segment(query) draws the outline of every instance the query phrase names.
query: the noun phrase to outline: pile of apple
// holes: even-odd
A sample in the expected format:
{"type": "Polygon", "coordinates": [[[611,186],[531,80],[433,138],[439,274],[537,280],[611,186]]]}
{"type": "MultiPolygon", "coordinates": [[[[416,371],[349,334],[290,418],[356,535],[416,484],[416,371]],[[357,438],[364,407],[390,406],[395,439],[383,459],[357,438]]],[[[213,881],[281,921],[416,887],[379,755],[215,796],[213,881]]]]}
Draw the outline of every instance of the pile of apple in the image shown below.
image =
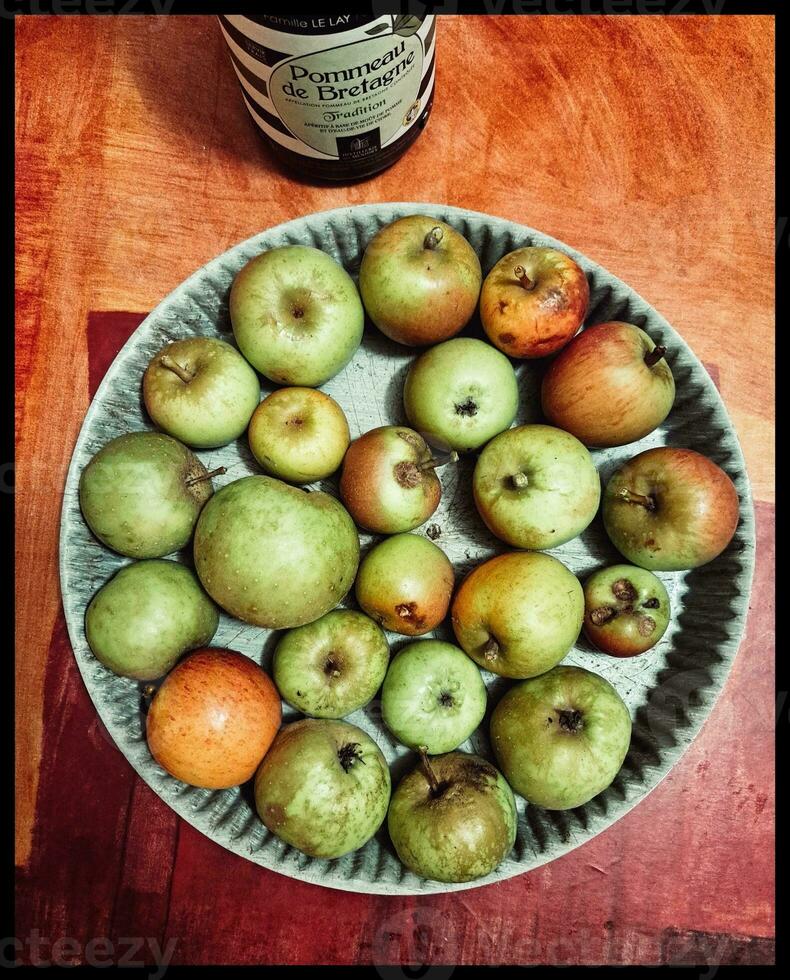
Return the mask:
{"type": "Polygon", "coordinates": [[[549,810],[579,807],[610,785],[626,757],[632,731],[629,711],[613,686],[593,672],[561,663],[582,631],[602,653],[628,658],[654,647],[670,623],[670,597],[654,571],[685,570],[715,559],[730,542],[739,518],[734,483],[714,462],[689,449],[662,447],[640,452],[617,470],[603,489],[588,447],[620,446],[639,440],[664,422],[676,392],[665,350],[634,324],[613,321],[581,328],[590,293],[584,272],[571,257],[550,247],[522,247],[502,257],[483,281],[478,257],[466,239],[446,223],[415,214],[382,228],[366,246],[357,285],[329,255],[313,247],[287,246],[264,251],[242,267],[231,288],[230,315],[238,349],[216,338],[193,338],[172,342],[152,358],[142,381],[145,406],[158,431],[129,432],[104,445],[80,474],[80,506],[91,531],[108,548],[135,559],[99,590],[86,610],[86,635],[97,660],[119,675],[148,683],[146,729],[151,754],[166,771],[188,784],[215,789],[234,787],[253,777],[257,813],[270,832],[310,856],[333,859],[363,846],[385,821],[402,864],[423,877],[457,883],[491,873],[513,848],[517,821],[513,792],[549,810]],[[342,406],[317,388],[346,366],[362,340],[365,312],[378,330],[403,345],[429,347],[411,363],[404,389],[406,424],[377,427],[352,442],[342,406]],[[480,519],[511,549],[474,567],[456,589],[452,564],[433,539],[413,532],[435,513],[443,489],[437,471],[461,453],[478,453],[471,489],[480,519]],[[598,569],[584,585],[558,559],[544,553],[584,532],[600,508],[610,540],[629,563],[598,569]],[[207,647],[218,627],[219,608],[247,624],[284,631],[274,653],[272,677],[240,652],[207,647]],[[371,702],[380,690],[382,720],[394,737],[419,755],[393,792],[385,757],[367,733],[342,719],[371,702]],[[224,446],[245,434],[263,474],[232,480],[214,493],[211,473],[191,450],[224,446]],[[547,424],[513,425],[519,403],[513,359],[551,356],[540,390],[547,424]],[[515,681],[491,713],[490,737],[496,764],[458,749],[484,720],[487,698],[482,669],[515,681]],[[431,639],[409,642],[392,657],[384,630],[416,638],[437,628],[449,615],[458,645],[431,639]],[[329,477],[340,468],[339,497],[300,487],[329,477]],[[487,339],[456,338],[478,308],[487,339]],[[358,527],[384,536],[361,560],[358,527]],[[281,698],[306,717],[281,727],[281,698]],[[195,566],[163,559],[191,543],[195,566]],[[257,372],[281,386],[262,400],[257,372]],[[337,607],[354,586],[359,610],[337,607]]]}

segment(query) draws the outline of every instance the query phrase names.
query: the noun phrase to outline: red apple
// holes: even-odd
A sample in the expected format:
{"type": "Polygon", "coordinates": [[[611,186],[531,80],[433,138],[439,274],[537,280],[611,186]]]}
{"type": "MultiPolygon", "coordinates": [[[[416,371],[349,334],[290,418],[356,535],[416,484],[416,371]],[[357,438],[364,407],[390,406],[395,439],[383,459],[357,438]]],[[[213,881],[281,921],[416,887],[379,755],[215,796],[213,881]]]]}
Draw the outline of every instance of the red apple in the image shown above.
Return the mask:
{"type": "Polygon", "coordinates": [[[615,547],[632,563],[649,570],[670,571],[690,569],[713,560],[726,548],[735,533],[739,516],[739,500],[733,482],[723,470],[708,458],[692,450],[669,447],[658,447],[639,454],[619,468],[610,479],[603,495],[602,514],[605,528],[615,547]]]}
{"type": "Polygon", "coordinates": [[[576,333],[585,316],[589,299],[589,286],[583,270],[569,255],[549,247],[531,246],[518,249],[501,258],[484,280],[480,297],[480,313],[483,326],[491,342],[506,354],[515,358],[539,358],[553,353],[562,348],[576,333]]]}
{"type": "Polygon", "coordinates": [[[229,650],[204,648],[189,655],[170,672],[156,692],[147,715],[146,730],[149,748],[156,761],[174,777],[192,785],[213,789],[231,788],[251,778],[278,731],[281,720],[281,701],[273,681],[258,665],[242,654],[229,650]]]}
{"type": "Polygon", "coordinates": [[[673,375],[664,358],[667,349],[656,345],[644,331],[626,322],[612,321],[589,327],[573,338],[552,363],[543,379],[541,395],[544,414],[552,424],[573,434],[587,446],[608,447],[623,445],[638,440],[650,433],[665,419],[673,405],[675,390],[673,375]]]}

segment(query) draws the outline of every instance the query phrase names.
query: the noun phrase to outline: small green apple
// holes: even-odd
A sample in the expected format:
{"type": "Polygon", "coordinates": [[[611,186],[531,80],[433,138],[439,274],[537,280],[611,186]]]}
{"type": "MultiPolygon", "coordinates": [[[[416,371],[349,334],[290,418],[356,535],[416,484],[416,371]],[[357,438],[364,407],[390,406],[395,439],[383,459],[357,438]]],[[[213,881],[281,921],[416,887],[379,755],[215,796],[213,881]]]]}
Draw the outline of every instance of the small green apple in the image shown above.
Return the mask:
{"type": "Polygon", "coordinates": [[[518,388],[516,375],[508,358],[489,344],[475,338],[456,338],[431,348],[414,361],[408,373],[404,388],[404,408],[410,423],[431,443],[461,451],[477,449],[513,423],[518,407],[518,388]]]}
{"type": "Polygon", "coordinates": [[[585,607],[584,630],[589,640],[600,650],[613,656],[628,657],[642,653],[656,645],[666,631],[670,618],[670,600],[665,586],[652,572],[635,566],[620,564],[597,570],[584,584],[585,607]]]}
{"type": "Polygon", "coordinates": [[[235,348],[222,340],[206,337],[194,337],[170,343],[151,359],[143,379],[143,393],[146,409],[153,422],[166,433],[195,448],[212,448],[226,445],[244,432],[260,398],[260,383],[254,370],[235,348]]]}
{"type": "Polygon", "coordinates": [[[273,663],[273,676],[278,689],[286,702],[307,716],[326,718],[341,718],[368,704],[381,686],[389,663],[389,647],[383,632],[372,619],[362,613],[350,610],[335,610],[313,622],[288,631],[275,648],[273,663]]]}

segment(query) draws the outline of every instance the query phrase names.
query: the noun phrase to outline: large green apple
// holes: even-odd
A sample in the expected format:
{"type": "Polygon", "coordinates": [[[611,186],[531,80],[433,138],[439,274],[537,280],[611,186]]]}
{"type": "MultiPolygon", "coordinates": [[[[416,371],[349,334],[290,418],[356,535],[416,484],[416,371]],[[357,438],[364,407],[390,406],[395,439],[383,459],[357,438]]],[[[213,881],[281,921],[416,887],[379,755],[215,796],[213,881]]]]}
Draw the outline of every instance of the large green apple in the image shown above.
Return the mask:
{"type": "Polygon", "coordinates": [[[436,640],[422,640],[407,645],[396,654],[389,667],[382,687],[381,702],[383,720],[395,737],[411,748],[423,747],[431,754],[448,752],[456,748],[471,735],[483,719],[487,701],[486,690],[480,671],[460,649],[451,644],[436,640]]]}
{"type": "Polygon", "coordinates": [[[80,476],[79,499],[83,515],[92,532],[103,544],[121,554],[137,558],[155,558],[173,553],[186,545],[191,536],[200,511],[213,492],[210,475],[197,457],[183,444],[163,433],[147,432],[131,432],[113,439],[94,455],[80,476]]]}
{"type": "Polygon", "coordinates": [[[332,611],[315,621],[288,631],[279,642],[275,650],[272,669],[275,682],[284,700],[302,713],[315,717],[340,718],[368,704],[381,686],[389,663],[389,647],[383,632],[372,619],[360,612],[345,609],[332,611]]]}
{"type": "Polygon", "coordinates": [[[143,680],[152,680],[165,675],[183,653],[209,643],[218,626],[219,616],[217,608],[205,594],[193,572],[177,562],[162,560],[144,560],[124,567],[95,594],[86,611],[86,636],[92,651],[99,661],[118,675],[143,680]]]}
{"type": "Polygon", "coordinates": [[[473,476],[473,494],[478,511],[488,527],[495,535],[516,548],[540,550],[556,547],[579,535],[592,521],[598,509],[601,491],[600,480],[589,452],[578,439],[566,432],[548,425],[530,424],[511,429],[495,437],[483,450],[478,459],[473,476]]]}
{"type": "Polygon", "coordinates": [[[631,562],[648,570],[673,571],[695,568],[716,558],[729,544],[736,530],[739,518],[739,499],[731,478],[713,461],[694,450],[664,446],[642,452],[621,466],[611,477],[605,489],[602,510],[604,526],[613,544],[631,562]]]}
{"type": "Polygon", "coordinates": [[[540,674],[557,664],[571,649],[581,630],[584,612],[583,590],[577,578],[556,558],[541,553],[515,552],[494,557],[473,569],[460,586],[453,601],[452,623],[459,644],[476,663],[488,670],[503,676],[522,679],[540,674]]]}
{"type": "Polygon", "coordinates": [[[390,797],[391,780],[386,761],[377,744],[358,727],[342,721],[323,719],[305,719],[283,726],[256,773],[254,789],[257,812],[268,829],[287,843],[311,856],[328,859],[338,857],[362,847],[380,827],[386,815],[390,797]]]}
{"type": "Polygon", "coordinates": [[[517,815],[513,793],[504,778],[492,764],[477,756],[461,752],[453,752],[429,759],[424,755],[420,764],[403,778],[393,793],[388,815],[389,833],[401,862],[414,873],[425,878],[446,882],[466,882],[491,873],[511,851],[516,837],[517,815]]]}
{"type": "Polygon", "coordinates": [[[195,448],[212,448],[226,445],[243,433],[260,400],[260,383],[254,370],[235,348],[222,340],[206,337],[194,337],[170,343],[151,360],[143,378],[143,392],[146,409],[153,422],[167,433],[195,448]]]}
{"type": "Polygon", "coordinates": [[[319,618],[343,599],[353,583],[359,560],[359,540],[353,521],[338,500],[322,492],[307,492],[267,476],[249,476],[225,485],[210,501],[212,506],[205,508],[195,529],[194,550],[196,570],[206,591],[231,615],[258,626],[277,629],[298,626],[319,618]]]}
{"type": "Polygon", "coordinates": [[[432,443],[462,451],[477,449],[513,423],[518,407],[518,387],[515,372],[508,358],[489,344],[477,339],[464,337],[450,340],[431,348],[414,361],[408,373],[404,388],[404,408],[410,423],[432,443]]]}
{"type": "Polygon", "coordinates": [[[250,260],[235,277],[230,294],[230,316],[235,337],[241,351],[254,367],[271,380],[281,384],[314,387],[322,384],[339,372],[351,359],[362,339],[364,320],[363,307],[354,282],[345,270],[325,252],[308,246],[290,245],[268,250],[250,260]]]}
{"type": "Polygon", "coordinates": [[[480,263],[474,250],[464,237],[449,225],[426,215],[409,215],[393,222],[381,229],[368,244],[362,259],[359,278],[360,290],[366,311],[375,325],[388,337],[404,345],[417,346],[440,342],[457,334],[474,314],[482,280],[480,263]]]}
{"type": "Polygon", "coordinates": [[[502,772],[513,789],[531,803],[550,809],[561,810],[581,806],[608,787],[620,770],[630,744],[631,720],[628,709],[613,686],[599,675],[578,667],[561,665],[541,675],[518,683],[507,692],[494,709],[490,726],[492,747],[502,772]]]}

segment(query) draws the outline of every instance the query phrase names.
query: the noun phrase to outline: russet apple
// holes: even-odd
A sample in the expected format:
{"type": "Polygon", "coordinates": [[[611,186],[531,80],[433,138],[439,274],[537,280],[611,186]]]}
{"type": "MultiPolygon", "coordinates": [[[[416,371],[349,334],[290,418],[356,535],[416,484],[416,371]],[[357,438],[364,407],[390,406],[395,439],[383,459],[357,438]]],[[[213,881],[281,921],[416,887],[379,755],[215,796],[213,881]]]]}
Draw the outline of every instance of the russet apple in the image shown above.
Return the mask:
{"type": "Polygon", "coordinates": [[[248,438],[251,451],[262,468],[271,475],[291,483],[305,484],[325,479],[337,470],[342,461],[350,440],[348,423],[344,412],[335,400],[323,392],[312,388],[289,387],[276,390],[263,399],[255,410],[249,423],[248,438]]]}
{"type": "Polygon", "coordinates": [[[217,603],[234,617],[261,627],[279,629],[299,626],[321,617],[343,599],[353,583],[359,560],[359,538],[351,517],[337,499],[321,491],[308,492],[266,476],[248,476],[225,485],[211,500],[212,506],[204,509],[195,530],[194,545],[195,568],[205,589],[217,603]]]}
{"type": "Polygon", "coordinates": [[[410,423],[431,443],[461,451],[475,450],[511,425],[518,409],[518,385],[514,369],[505,355],[480,339],[462,337],[450,340],[429,349],[413,362],[406,377],[403,396],[405,412],[410,423]]]}
{"type": "Polygon", "coordinates": [[[241,352],[254,367],[272,381],[285,385],[316,387],[333,377],[351,360],[362,339],[364,320],[362,304],[354,282],[342,266],[326,253],[316,248],[299,245],[287,245],[266,251],[249,260],[236,276],[231,288],[229,305],[232,328],[241,352]]]}
{"type": "Polygon", "coordinates": [[[194,448],[212,448],[226,445],[244,432],[260,398],[260,383],[254,370],[235,348],[221,340],[208,337],[194,337],[172,342],[154,356],[146,369],[143,380],[143,393],[146,409],[153,422],[165,432],[194,448]]]}
{"type": "Polygon", "coordinates": [[[258,665],[242,654],[229,650],[209,648],[191,653],[170,672],[155,693],[146,717],[146,731],[149,748],[156,761],[174,777],[195,786],[212,789],[223,789],[239,785],[251,778],[275,737],[281,721],[281,701],[272,680],[258,665]]]}
{"type": "Polygon", "coordinates": [[[600,480],[589,452],[573,435],[552,426],[529,424],[506,430],[487,444],[478,458],[473,475],[473,495],[479,514],[492,533],[513,547],[534,550],[548,549],[563,544],[580,534],[594,518],[600,501],[600,480]]]}
{"type": "Polygon", "coordinates": [[[617,657],[631,657],[644,652],[656,645],[667,629],[670,618],[670,600],[665,586],[652,572],[630,565],[620,564],[597,570],[584,584],[585,609],[584,632],[588,639],[601,651],[617,657]]]}
{"type": "Polygon", "coordinates": [[[571,433],[587,446],[608,447],[623,445],[643,438],[664,421],[672,407],[675,395],[673,374],[665,359],[666,348],[656,345],[644,331],[628,323],[613,321],[588,327],[571,340],[552,363],[543,379],[541,393],[543,412],[551,423],[571,433]]]}
{"type": "Polygon", "coordinates": [[[441,499],[441,485],[435,471],[437,467],[458,457],[454,454],[434,458],[424,439],[415,431],[403,426],[382,426],[365,433],[351,443],[345,455],[339,486],[341,498],[357,524],[366,529],[380,534],[392,534],[412,530],[425,522],[435,511],[441,499]]]}
{"type": "Polygon", "coordinates": [[[360,267],[359,284],[364,307],[373,323],[389,338],[405,345],[418,346],[437,343],[455,335],[463,328],[475,312],[482,279],[480,264],[476,254],[464,237],[447,224],[425,215],[411,215],[397,220],[381,229],[367,245],[360,267]]]}
{"type": "Polygon", "coordinates": [[[392,795],[388,816],[388,830],[399,859],[413,873],[427,879],[457,883],[473,880],[491,873],[511,851],[516,839],[517,815],[513,793],[502,775],[492,764],[476,755],[454,752],[430,758],[423,751],[421,762],[401,780],[392,795]]]}
{"type": "Polygon", "coordinates": [[[510,688],[496,706],[491,718],[490,729],[492,747],[499,766],[512,789],[532,804],[554,810],[563,810],[582,806],[609,786],[621,768],[630,744],[631,720],[628,708],[612,685],[601,676],[578,667],[560,665],[539,676],[522,681],[510,688]]]}
{"type": "Polygon", "coordinates": [[[693,450],[664,446],[642,452],[621,466],[610,478],[604,492],[602,510],[604,526],[613,544],[628,561],[643,568],[656,571],[678,571],[696,567],[715,559],[730,543],[737,527],[739,516],[739,499],[732,480],[721,468],[705,456],[693,450]]]}
{"type": "Polygon", "coordinates": [[[386,538],[371,549],[361,562],[355,588],[357,600],[362,609],[385,629],[404,635],[417,636],[430,632],[440,624],[447,614],[454,583],[453,566],[443,551],[430,540],[416,534],[404,533],[386,538]]]}
{"type": "Polygon", "coordinates": [[[485,278],[480,295],[480,313],[484,330],[493,344],[513,358],[535,358],[547,356],[562,348],[576,333],[586,314],[589,298],[589,286],[583,270],[571,257],[553,247],[531,246],[514,250],[500,259],[485,278]]]}
{"type": "Polygon", "coordinates": [[[544,672],[554,666],[568,653],[580,633],[584,611],[583,591],[578,579],[557,558],[541,553],[513,552],[494,557],[472,569],[457,591],[452,604],[452,625],[459,644],[478,665],[494,673],[511,678],[527,678],[544,672]]]}

